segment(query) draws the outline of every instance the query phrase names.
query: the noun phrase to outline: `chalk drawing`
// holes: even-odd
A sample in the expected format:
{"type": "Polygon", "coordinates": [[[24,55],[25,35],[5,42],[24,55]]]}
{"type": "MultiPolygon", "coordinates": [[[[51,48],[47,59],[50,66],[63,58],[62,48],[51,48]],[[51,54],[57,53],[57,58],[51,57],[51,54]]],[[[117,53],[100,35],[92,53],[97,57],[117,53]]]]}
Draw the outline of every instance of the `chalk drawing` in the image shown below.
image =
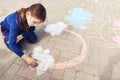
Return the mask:
{"type": "Polygon", "coordinates": [[[36,59],[38,64],[38,66],[36,68],[36,74],[37,76],[41,75],[46,72],[49,67],[54,63],[54,59],[53,58],[51,54],[50,56],[50,50],[48,49],[42,50],[44,49],[40,46],[36,46],[38,47],[35,47],[33,51],[32,58],[36,59]]]}
{"type": "Polygon", "coordinates": [[[67,32],[68,32],[76,36],[80,42],[81,44],[80,50],[80,54],[77,56],[73,58],[63,62],[58,62],[51,66],[51,68],[57,69],[61,69],[74,66],[77,64],[78,64],[83,61],[85,57],[87,54],[87,46],[85,41],[80,34],[77,33],[68,29],[63,30],[67,32]]]}
{"type": "Polygon", "coordinates": [[[113,27],[113,32],[115,36],[113,37],[113,41],[119,45],[120,45],[120,34],[117,33],[117,30],[120,30],[120,20],[117,20],[113,22],[114,28],[113,27]]]}
{"type": "MultiPolygon", "coordinates": [[[[108,40],[103,36],[103,32],[102,31],[107,24],[114,24],[112,26],[114,27],[111,27],[112,31],[115,36],[114,36],[110,38],[114,41],[113,42],[109,42],[109,46],[106,47],[111,48],[120,48],[120,36],[116,31],[120,29],[120,22],[119,21],[117,22],[118,21],[113,21],[109,15],[108,14],[108,19],[107,20],[109,21],[104,21],[102,25],[100,26],[99,33],[101,39],[107,43],[108,43],[108,40]]],[[[101,19],[101,21],[102,21],[102,20],[101,19]]]]}
{"type": "Polygon", "coordinates": [[[85,9],[79,8],[75,8],[73,9],[68,12],[70,14],[68,16],[64,17],[65,20],[69,22],[69,24],[76,28],[81,29],[87,29],[87,28],[86,24],[90,22],[91,21],[91,17],[93,17],[93,14],[84,10],[85,9]]]}
{"type": "Polygon", "coordinates": [[[58,22],[55,24],[50,24],[46,26],[45,32],[50,33],[52,36],[59,35],[62,33],[65,28],[67,28],[67,24],[65,24],[62,22],[58,22]]]}

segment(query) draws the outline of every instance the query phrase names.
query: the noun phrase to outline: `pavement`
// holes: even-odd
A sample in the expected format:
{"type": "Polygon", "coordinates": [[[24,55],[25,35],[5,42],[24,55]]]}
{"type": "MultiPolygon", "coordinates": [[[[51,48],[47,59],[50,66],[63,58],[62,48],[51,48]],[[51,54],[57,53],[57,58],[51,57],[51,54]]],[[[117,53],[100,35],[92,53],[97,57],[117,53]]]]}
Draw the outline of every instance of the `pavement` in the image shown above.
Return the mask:
{"type": "Polygon", "coordinates": [[[20,8],[29,6],[32,4],[37,3],[41,3],[46,7],[47,11],[47,19],[44,23],[37,26],[36,33],[38,36],[38,42],[34,44],[30,44],[26,42],[25,41],[24,48],[24,52],[27,54],[33,50],[36,46],[41,46],[45,49],[49,48],[51,52],[51,54],[54,58],[56,63],[59,62],[64,62],[68,60],[72,60],[73,58],[77,57],[82,54],[81,53],[82,42],[78,40],[78,38],[74,35],[68,32],[64,31],[61,35],[57,36],[51,36],[51,35],[44,32],[44,29],[47,24],[50,24],[59,22],[63,22],[67,24],[69,29],[79,34],[85,41],[87,49],[86,49],[87,54],[79,63],[75,64],[75,60],[70,66],[65,66],[61,69],[57,68],[50,68],[43,74],[39,76],[36,76],[36,72],[35,70],[31,70],[29,66],[20,58],[8,49],[5,46],[2,38],[0,38],[0,80],[120,80],[120,49],[119,38],[115,36],[119,36],[120,7],[120,0],[28,0],[24,1],[20,0],[11,0],[7,1],[3,0],[0,0],[1,5],[0,6],[0,19],[1,21],[9,14],[15,11],[20,8]],[[93,18],[90,22],[86,24],[87,28],[85,29],[79,29],[75,28],[67,22],[64,18],[64,17],[68,15],[68,11],[75,8],[81,8],[85,10],[94,14],[93,18]],[[118,40],[117,44],[113,39],[118,40]]]}

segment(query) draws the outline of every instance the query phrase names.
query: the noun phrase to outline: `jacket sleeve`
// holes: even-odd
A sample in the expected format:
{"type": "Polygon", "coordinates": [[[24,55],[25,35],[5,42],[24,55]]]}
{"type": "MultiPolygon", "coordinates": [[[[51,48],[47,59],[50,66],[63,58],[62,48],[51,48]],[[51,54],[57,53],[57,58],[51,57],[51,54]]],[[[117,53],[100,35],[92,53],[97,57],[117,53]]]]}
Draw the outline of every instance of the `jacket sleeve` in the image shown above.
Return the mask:
{"type": "Polygon", "coordinates": [[[22,32],[22,35],[24,38],[31,35],[31,33],[35,31],[35,27],[29,27],[31,28],[27,31],[29,32],[22,32]]]}
{"type": "Polygon", "coordinates": [[[10,24],[10,30],[9,28],[10,31],[9,32],[8,45],[10,49],[10,50],[14,52],[20,57],[24,54],[22,50],[18,47],[16,42],[17,40],[18,29],[15,24],[10,24]]]}

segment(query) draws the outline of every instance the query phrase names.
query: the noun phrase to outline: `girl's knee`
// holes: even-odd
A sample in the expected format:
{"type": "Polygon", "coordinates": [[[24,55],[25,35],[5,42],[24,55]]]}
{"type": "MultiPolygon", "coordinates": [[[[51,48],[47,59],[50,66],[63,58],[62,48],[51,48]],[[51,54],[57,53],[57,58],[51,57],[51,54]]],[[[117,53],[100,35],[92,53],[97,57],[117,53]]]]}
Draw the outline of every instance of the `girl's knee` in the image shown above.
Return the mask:
{"type": "Polygon", "coordinates": [[[35,35],[33,36],[31,36],[27,38],[27,41],[30,43],[36,43],[37,41],[37,36],[35,35]]]}
{"type": "Polygon", "coordinates": [[[27,41],[30,43],[36,43],[37,41],[37,39],[32,39],[27,41]]]}

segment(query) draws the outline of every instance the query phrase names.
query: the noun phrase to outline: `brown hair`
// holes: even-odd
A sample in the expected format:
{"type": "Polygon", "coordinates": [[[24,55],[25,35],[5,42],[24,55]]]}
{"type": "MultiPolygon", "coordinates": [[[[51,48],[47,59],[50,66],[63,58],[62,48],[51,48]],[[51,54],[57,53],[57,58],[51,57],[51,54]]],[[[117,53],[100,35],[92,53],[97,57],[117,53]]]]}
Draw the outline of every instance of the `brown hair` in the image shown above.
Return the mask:
{"type": "Polygon", "coordinates": [[[44,22],[46,18],[46,10],[42,4],[38,3],[34,4],[27,8],[23,8],[17,11],[18,15],[18,17],[17,17],[20,22],[20,24],[21,28],[25,31],[28,31],[29,27],[29,26],[26,19],[26,12],[29,11],[30,11],[32,16],[36,18],[42,20],[40,21],[44,22]]]}

